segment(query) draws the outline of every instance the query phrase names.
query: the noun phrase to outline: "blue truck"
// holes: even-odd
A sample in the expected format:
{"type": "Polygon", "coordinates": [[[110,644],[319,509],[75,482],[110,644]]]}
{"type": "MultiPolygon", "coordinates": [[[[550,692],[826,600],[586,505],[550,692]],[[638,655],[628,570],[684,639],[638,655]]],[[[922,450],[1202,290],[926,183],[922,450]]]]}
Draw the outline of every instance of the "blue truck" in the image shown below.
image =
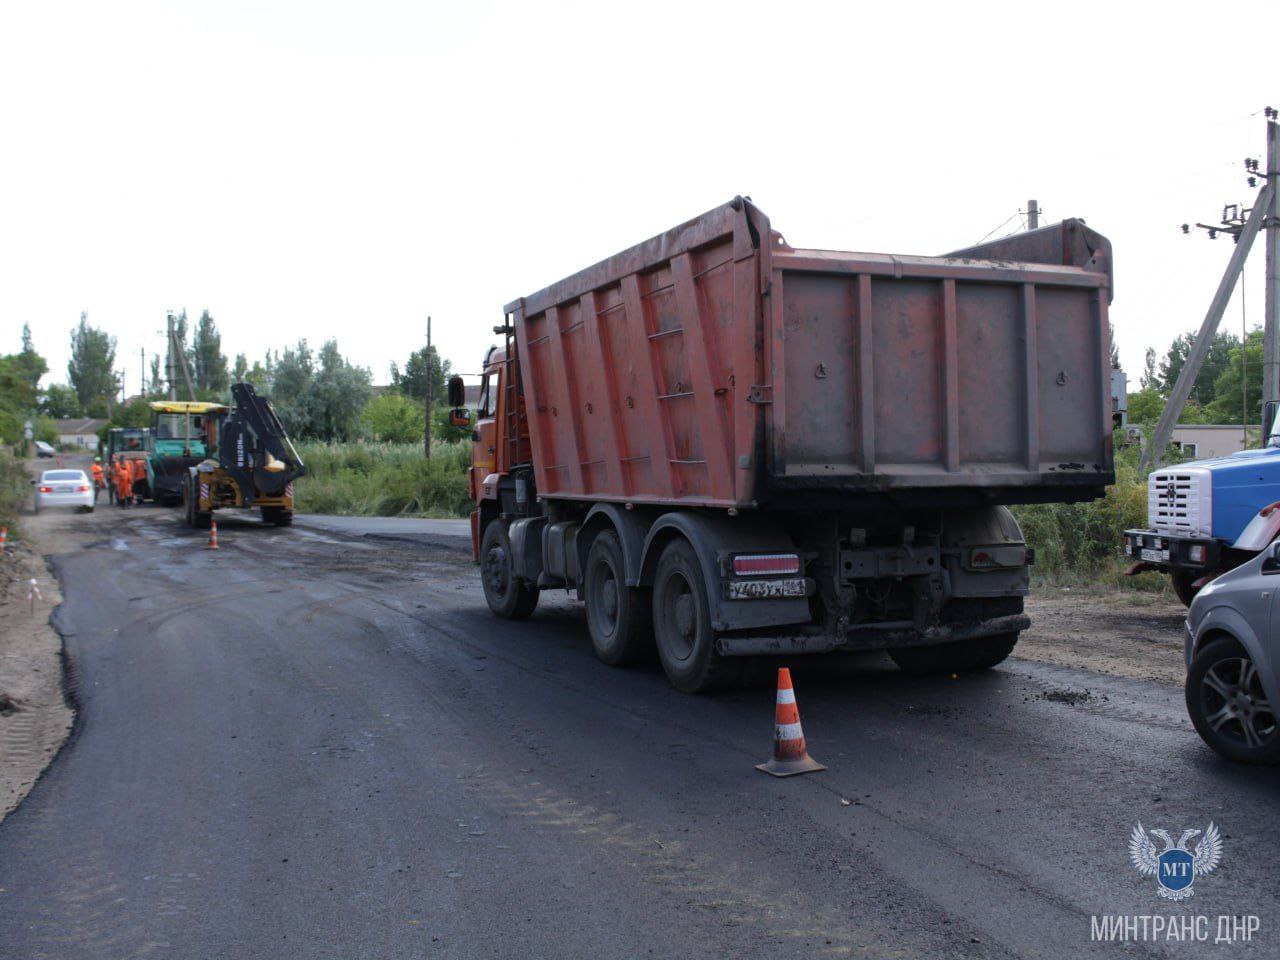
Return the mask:
{"type": "Polygon", "coordinates": [[[1188,607],[1200,587],[1255,556],[1280,533],[1280,424],[1275,424],[1275,404],[1269,403],[1263,417],[1264,433],[1268,439],[1265,447],[1207,460],[1180,464],[1151,472],[1148,481],[1148,528],[1125,531],[1124,554],[1134,561],[1129,573],[1151,570],[1168,572],[1177,595],[1188,607]]]}

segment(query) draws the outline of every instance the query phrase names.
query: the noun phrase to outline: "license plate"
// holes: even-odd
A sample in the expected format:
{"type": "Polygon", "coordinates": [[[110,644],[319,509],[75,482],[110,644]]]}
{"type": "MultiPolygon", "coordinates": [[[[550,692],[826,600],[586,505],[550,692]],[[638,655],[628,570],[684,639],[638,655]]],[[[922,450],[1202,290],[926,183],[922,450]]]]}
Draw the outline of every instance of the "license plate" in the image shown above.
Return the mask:
{"type": "Polygon", "coordinates": [[[756,599],[802,597],[806,596],[806,584],[803,578],[772,580],[731,581],[728,585],[728,599],[756,599]]]}
{"type": "Polygon", "coordinates": [[[1169,558],[1169,550],[1144,549],[1141,550],[1141,560],[1151,562],[1167,562],[1169,558]]]}

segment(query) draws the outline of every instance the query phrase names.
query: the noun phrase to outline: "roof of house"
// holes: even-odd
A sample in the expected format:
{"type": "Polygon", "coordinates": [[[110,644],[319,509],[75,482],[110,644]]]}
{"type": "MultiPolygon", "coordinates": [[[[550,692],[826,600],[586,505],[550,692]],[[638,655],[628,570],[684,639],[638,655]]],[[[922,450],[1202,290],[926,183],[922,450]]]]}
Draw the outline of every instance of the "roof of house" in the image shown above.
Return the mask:
{"type": "Polygon", "coordinates": [[[60,436],[73,435],[96,435],[101,428],[107,424],[106,419],[86,418],[74,418],[72,419],[59,419],[55,421],[57,432],[60,436]]]}

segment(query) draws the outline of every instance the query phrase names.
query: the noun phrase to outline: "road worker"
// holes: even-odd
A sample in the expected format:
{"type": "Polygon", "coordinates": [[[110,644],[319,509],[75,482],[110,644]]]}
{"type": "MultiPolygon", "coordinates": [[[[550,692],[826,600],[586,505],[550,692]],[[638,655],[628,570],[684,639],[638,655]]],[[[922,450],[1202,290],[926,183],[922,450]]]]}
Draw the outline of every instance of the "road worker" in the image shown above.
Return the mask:
{"type": "Polygon", "coordinates": [[[123,458],[116,458],[113,478],[116,489],[117,503],[122,507],[130,507],[132,500],[132,469],[123,458]]]}
{"type": "Polygon", "coordinates": [[[129,461],[131,468],[131,475],[130,492],[136,502],[140,502],[142,497],[135,494],[136,490],[145,488],[147,479],[146,464],[144,460],[139,458],[129,461]]]}
{"type": "Polygon", "coordinates": [[[100,490],[105,487],[105,479],[100,457],[95,457],[91,470],[93,483],[94,499],[95,505],[100,490]]]}

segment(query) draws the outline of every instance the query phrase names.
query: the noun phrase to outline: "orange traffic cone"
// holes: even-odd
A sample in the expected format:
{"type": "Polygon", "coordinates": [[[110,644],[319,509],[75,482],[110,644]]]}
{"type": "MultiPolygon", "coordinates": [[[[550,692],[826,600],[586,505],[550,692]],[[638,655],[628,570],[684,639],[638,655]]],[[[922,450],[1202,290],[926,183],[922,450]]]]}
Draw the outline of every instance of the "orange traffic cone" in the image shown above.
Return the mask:
{"type": "Polygon", "coordinates": [[[216,519],[211,518],[210,523],[210,534],[207,549],[214,550],[219,550],[216,519]]]}
{"type": "Polygon", "coordinates": [[[7,545],[7,534],[8,536],[7,526],[0,527],[0,555],[4,555],[7,545]]]}
{"type": "Polygon", "coordinates": [[[825,766],[813,760],[807,753],[806,743],[802,729],[789,669],[780,667],[778,675],[773,756],[770,761],[757,765],[756,769],[778,777],[783,777],[824,770],[825,766]]]}

